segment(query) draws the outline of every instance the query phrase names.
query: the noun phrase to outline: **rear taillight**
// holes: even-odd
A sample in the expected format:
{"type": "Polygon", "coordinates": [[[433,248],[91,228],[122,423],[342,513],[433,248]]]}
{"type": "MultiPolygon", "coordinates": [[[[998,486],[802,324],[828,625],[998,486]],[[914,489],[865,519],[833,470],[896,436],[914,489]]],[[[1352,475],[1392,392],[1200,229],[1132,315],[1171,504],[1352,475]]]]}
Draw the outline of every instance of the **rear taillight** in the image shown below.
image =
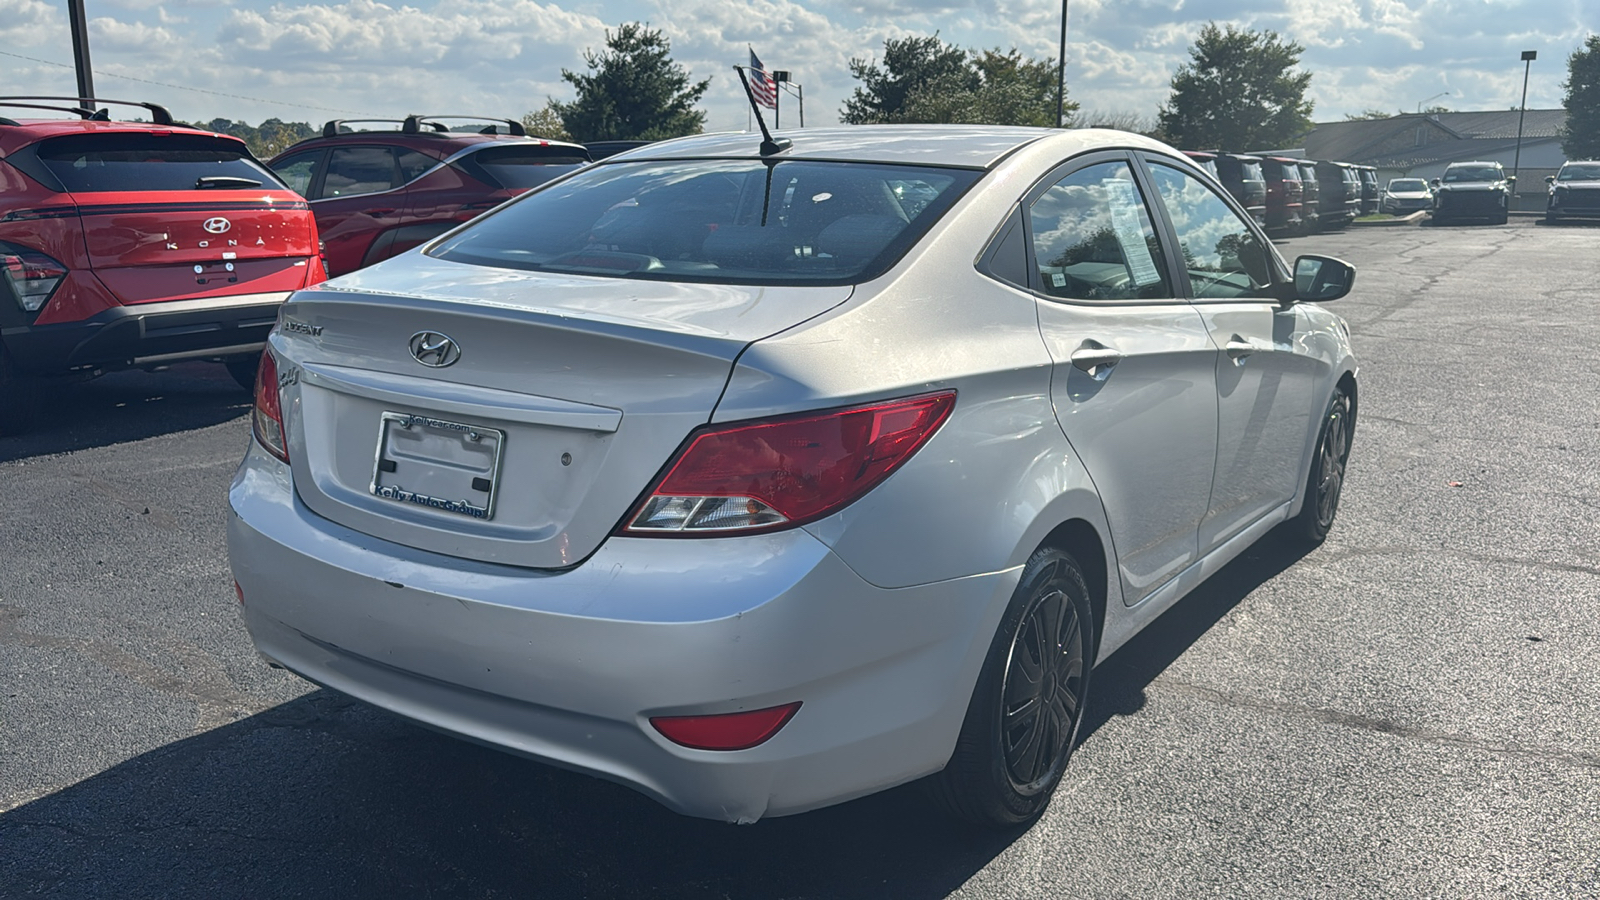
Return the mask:
{"type": "Polygon", "coordinates": [[[908,460],[934,433],[953,407],[954,391],[888,402],[757,422],[705,427],[696,433],[627,519],[620,533],[643,536],[721,535],[773,530],[803,524],[834,513],[861,497],[908,460]]]}
{"type": "Polygon", "coordinates": [[[289,459],[282,414],[277,366],[271,349],[263,350],[258,368],[255,390],[252,429],[255,438],[270,454],[287,463],[289,459]]]}
{"type": "Polygon", "coordinates": [[[801,706],[800,701],[781,706],[729,714],[697,716],[654,717],[649,720],[656,730],[673,742],[693,749],[727,751],[748,749],[767,741],[790,721],[801,706]]]}
{"type": "Polygon", "coordinates": [[[0,276],[5,279],[22,309],[27,312],[36,312],[41,309],[60,285],[68,271],[64,266],[45,254],[0,241],[0,276]]]}

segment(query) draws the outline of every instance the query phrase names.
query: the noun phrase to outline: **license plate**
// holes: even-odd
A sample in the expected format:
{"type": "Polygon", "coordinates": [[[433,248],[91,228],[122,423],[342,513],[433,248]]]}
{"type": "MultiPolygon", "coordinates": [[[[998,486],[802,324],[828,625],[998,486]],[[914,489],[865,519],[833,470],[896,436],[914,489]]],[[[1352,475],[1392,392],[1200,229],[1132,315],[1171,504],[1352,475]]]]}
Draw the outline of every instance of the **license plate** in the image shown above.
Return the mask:
{"type": "Polygon", "coordinates": [[[498,488],[504,431],[405,413],[385,412],[382,416],[371,492],[377,497],[486,521],[493,517],[498,488]]]}

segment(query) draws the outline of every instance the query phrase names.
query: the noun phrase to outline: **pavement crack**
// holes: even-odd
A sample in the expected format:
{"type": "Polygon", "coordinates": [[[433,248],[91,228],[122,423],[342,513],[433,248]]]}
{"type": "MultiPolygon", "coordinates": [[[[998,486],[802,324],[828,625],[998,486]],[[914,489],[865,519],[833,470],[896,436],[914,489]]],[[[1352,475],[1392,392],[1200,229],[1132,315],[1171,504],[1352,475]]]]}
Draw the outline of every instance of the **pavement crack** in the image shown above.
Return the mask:
{"type": "Polygon", "coordinates": [[[1282,713],[1327,724],[1393,736],[1441,746],[1451,746],[1499,755],[1542,760],[1588,769],[1600,770],[1600,753],[1587,753],[1562,749],[1487,740],[1468,735],[1433,730],[1390,720],[1328,708],[1245,696],[1182,681],[1162,675],[1152,685],[1228,707],[1282,713]]]}

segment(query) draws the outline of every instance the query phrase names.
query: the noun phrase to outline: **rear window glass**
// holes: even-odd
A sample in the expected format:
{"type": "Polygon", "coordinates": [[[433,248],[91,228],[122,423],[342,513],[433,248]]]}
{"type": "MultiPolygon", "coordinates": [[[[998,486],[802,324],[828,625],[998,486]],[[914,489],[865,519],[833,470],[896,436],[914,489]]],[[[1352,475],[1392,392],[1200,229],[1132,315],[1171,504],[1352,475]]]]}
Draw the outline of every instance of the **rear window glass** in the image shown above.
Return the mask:
{"type": "Polygon", "coordinates": [[[205,186],[201,179],[217,179],[212,185],[223,190],[250,186],[230,179],[244,179],[276,189],[283,187],[271,174],[251,157],[242,143],[203,135],[122,133],[74,135],[42,141],[36,156],[70,193],[192,190],[205,186]]]}
{"type": "Polygon", "coordinates": [[[1242,180],[1249,181],[1259,181],[1263,180],[1263,174],[1261,165],[1257,162],[1246,162],[1242,164],[1242,180]]]}
{"type": "Polygon", "coordinates": [[[580,154],[575,148],[527,147],[510,146],[489,148],[472,154],[469,159],[500,187],[512,189],[526,189],[536,187],[588,163],[587,157],[580,154]]]}
{"type": "Polygon", "coordinates": [[[656,160],[597,165],[481,218],[427,252],[439,258],[478,265],[674,281],[761,284],[847,284],[873,277],[898,259],[981,173],[959,169],[812,161],[656,160]]]}

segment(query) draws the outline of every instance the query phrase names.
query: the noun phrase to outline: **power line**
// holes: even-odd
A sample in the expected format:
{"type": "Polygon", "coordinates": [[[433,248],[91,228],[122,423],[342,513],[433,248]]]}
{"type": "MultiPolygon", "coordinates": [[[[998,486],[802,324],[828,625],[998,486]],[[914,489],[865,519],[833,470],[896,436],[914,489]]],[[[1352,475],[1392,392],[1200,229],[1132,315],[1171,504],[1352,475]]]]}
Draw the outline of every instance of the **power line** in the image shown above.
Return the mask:
{"type": "MultiPolygon", "coordinates": [[[[113,73],[101,70],[99,75],[175,89],[255,102],[324,111],[358,114],[364,114],[360,111],[272,100],[156,81],[113,73]]],[[[0,50],[1,55],[69,69],[74,69],[71,65],[0,50]]]]}

